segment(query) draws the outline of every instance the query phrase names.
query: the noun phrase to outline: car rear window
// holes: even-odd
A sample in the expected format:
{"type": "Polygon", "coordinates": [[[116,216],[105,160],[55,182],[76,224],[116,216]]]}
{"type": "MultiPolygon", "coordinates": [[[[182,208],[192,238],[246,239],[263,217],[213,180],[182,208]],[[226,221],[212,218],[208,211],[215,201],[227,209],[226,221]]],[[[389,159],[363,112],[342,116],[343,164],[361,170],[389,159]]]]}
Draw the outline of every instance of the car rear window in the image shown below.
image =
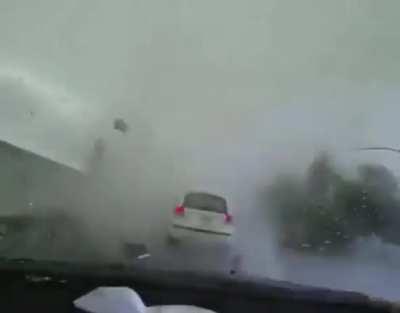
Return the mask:
{"type": "Polygon", "coordinates": [[[197,209],[219,213],[227,213],[227,206],[226,201],[224,198],[214,195],[203,193],[191,193],[186,195],[184,201],[183,205],[186,207],[196,208],[197,209]]]}

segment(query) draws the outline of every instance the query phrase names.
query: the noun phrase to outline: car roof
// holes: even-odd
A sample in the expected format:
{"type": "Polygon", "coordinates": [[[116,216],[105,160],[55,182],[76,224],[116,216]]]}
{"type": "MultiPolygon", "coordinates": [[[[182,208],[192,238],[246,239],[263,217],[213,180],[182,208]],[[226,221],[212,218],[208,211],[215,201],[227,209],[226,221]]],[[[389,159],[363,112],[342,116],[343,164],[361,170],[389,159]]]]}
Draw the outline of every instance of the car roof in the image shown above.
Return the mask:
{"type": "Polygon", "coordinates": [[[192,195],[197,195],[211,197],[221,199],[226,201],[226,199],[224,197],[214,194],[208,192],[200,191],[190,191],[185,194],[185,197],[192,195]]]}

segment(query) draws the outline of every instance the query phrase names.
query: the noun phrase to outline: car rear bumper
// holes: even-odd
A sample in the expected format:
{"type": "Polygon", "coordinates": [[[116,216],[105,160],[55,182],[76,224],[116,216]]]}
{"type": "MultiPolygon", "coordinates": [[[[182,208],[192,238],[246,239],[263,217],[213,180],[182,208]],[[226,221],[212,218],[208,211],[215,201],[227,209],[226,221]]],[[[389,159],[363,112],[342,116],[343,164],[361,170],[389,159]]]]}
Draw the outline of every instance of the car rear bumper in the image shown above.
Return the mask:
{"type": "Polygon", "coordinates": [[[231,234],[214,232],[206,230],[200,229],[191,228],[179,225],[170,225],[168,233],[171,238],[177,240],[199,240],[208,242],[213,241],[217,242],[221,241],[225,242],[230,240],[231,234]]]}

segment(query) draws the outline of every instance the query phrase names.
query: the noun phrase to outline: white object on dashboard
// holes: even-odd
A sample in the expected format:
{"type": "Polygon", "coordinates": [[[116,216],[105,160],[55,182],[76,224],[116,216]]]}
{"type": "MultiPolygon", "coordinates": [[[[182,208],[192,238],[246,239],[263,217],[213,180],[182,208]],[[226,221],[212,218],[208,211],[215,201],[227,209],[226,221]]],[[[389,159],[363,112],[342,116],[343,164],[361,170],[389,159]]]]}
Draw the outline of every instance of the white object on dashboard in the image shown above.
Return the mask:
{"type": "Polygon", "coordinates": [[[100,287],[81,297],[74,301],[74,305],[78,308],[85,311],[93,313],[146,313],[146,307],[138,294],[130,288],[124,287],[100,287]]]}
{"type": "Polygon", "coordinates": [[[74,305],[78,308],[85,311],[93,313],[215,313],[215,312],[197,307],[182,305],[172,305],[160,306],[146,307],[141,298],[135,291],[127,287],[100,287],[81,297],[74,301],[74,305]]]}

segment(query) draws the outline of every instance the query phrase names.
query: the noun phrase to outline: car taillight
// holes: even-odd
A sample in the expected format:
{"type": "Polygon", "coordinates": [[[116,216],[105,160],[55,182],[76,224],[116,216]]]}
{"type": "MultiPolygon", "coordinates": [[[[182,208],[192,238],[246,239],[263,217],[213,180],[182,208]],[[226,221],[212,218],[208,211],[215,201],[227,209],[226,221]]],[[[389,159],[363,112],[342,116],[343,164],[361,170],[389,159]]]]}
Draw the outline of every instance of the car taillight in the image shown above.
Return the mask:
{"type": "Polygon", "coordinates": [[[231,216],[229,213],[225,213],[225,223],[231,223],[233,220],[232,214],[231,216]]]}
{"type": "Polygon", "coordinates": [[[180,205],[181,206],[177,206],[174,211],[175,215],[182,216],[185,214],[185,207],[180,205]]]}

